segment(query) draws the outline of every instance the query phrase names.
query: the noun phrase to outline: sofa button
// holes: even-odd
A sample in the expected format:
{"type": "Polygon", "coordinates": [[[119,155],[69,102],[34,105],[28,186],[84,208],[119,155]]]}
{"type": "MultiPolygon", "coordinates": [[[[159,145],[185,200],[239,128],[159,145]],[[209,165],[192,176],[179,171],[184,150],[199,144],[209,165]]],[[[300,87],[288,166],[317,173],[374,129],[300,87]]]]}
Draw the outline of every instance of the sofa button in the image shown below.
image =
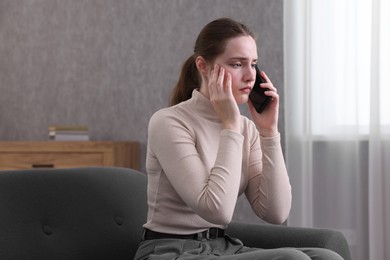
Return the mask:
{"type": "Polygon", "coordinates": [[[50,235],[54,232],[53,231],[51,227],[47,225],[43,225],[43,227],[42,228],[44,233],[48,235],[50,235]]]}
{"type": "Polygon", "coordinates": [[[123,225],[123,219],[119,217],[115,217],[114,219],[117,224],[119,225],[123,225]]]}

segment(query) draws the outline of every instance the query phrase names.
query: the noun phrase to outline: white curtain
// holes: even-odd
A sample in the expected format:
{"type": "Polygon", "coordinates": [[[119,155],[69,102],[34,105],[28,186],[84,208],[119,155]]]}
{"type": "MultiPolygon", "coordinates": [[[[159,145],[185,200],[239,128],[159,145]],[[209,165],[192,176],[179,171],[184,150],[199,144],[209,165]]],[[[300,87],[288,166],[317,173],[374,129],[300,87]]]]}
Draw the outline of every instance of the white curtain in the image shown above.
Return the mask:
{"type": "Polygon", "coordinates": [[[353,259],[362,260],[390,260],[390,0],[286,0],[284,4],[284,14],[286,141],[286,161],[293,189],[293,205],[288,224],[294,226],[321,227],[338,229],[344,233],[349,243],[353,259]]]}

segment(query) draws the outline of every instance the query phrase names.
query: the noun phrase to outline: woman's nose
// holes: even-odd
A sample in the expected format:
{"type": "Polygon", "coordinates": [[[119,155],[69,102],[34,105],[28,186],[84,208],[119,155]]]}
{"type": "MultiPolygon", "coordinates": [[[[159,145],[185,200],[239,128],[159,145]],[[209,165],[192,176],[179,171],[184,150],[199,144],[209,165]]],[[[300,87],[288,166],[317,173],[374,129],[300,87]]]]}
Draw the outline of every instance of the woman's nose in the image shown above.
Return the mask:
{"type": "Polygon", "coordinates": [[[256,77],[256,73],[255,69],[250,66],[250,67],[245,70],[244,80],[247,82],[255,81],[256,77]]]}

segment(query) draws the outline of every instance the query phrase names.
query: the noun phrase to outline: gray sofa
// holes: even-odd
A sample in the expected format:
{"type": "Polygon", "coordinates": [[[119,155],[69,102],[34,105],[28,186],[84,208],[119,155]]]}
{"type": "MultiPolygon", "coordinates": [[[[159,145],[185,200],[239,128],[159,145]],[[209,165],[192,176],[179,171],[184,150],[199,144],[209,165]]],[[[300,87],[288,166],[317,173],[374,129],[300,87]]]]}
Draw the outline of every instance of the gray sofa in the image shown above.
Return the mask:
{"type": "MultiPolygon", "coordinates": [[[[84,259],[132,259],[136,251],[142,231],[142,225],[146,219],[146,176],[142,173],[130,169],[103,167],[96,168],[24,170],[0,172],[0,259],[84,259]]],[[[286,247],[323,247],[336,251],[346,259],[351,259],[348,245],[342,233],[332,230],[301,228],[267,225],[251,225],[240,223],[232,223],[228,228],[227,233],[242,240],[249,246],[265,248],[286,247]]]]}

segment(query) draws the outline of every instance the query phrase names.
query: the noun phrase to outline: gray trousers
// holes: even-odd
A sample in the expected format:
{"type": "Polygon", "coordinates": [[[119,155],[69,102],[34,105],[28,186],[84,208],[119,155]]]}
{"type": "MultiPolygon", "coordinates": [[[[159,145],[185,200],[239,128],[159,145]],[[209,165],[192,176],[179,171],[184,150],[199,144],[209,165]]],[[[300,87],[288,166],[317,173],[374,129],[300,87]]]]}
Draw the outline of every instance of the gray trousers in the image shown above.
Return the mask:
{"type": "Polygon", "coordinates": [[[292,260],[319,259],[334,260],[344,259],[336,253],[330,250],[321,248],[292,248],[262,249],[245,247],[240,240],[232,238],[227,235],[223,238],[208,240],[194,240],[172,239],[158,239],[141,241],[136,255],[134,260],[159,260],[186,259],[191,260],[210,259],[233,260],[242,260],[246,259],[255,260],[280,260],[285,259],[292,260]]]}

